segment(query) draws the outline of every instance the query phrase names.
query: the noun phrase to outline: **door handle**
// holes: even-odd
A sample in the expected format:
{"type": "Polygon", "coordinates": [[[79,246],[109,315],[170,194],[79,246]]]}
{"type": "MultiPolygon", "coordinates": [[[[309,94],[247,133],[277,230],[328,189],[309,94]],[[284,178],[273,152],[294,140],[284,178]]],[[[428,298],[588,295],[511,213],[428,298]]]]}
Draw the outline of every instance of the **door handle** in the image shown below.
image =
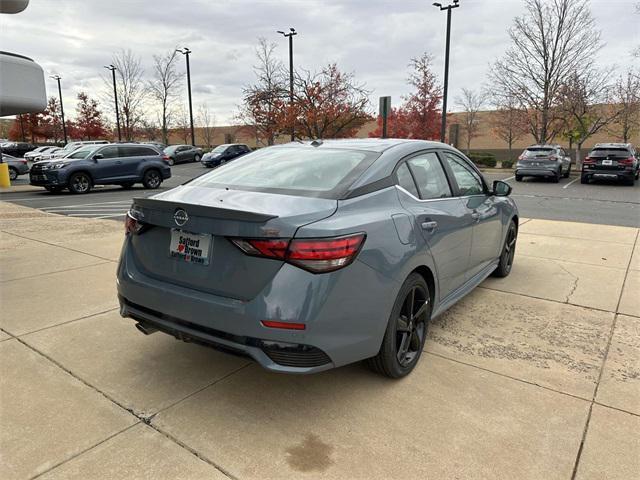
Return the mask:
{"type": "Polygon", "coordinates": [[[429,221],[425,222],[422,222],[421,225],[422,229],[423,229],[429,232],[434,232],[438,225],[439,224],[435,221],[429,221]]]}
{"type": "Polygon", "coordinates": [[[480,214],[476,212],[473,212],[471,215],[471,217],[476,223],[479,222],[480,218],[480,214]]]}

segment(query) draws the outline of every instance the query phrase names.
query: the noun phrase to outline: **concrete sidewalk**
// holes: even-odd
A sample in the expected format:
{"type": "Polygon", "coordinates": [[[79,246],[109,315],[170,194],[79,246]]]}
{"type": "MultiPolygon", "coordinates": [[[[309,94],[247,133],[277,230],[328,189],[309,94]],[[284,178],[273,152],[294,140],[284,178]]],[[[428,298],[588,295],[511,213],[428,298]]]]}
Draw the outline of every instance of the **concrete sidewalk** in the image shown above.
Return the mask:
{"type": "Polygon", "coordinates": [[[250,362],[158,334],[145,337],[135,330],[133,321],[119,318],[115,289],[115,267],[123,237],[122,226],[115,222],[58,216],[0,202],[0,254],[2,314],[0,318],[0,479],[147,478],[279,479],[284,478],[585,479],[636,479],[640,470],[640,248],[638,229],[536,220],[522,221],[514,270],[508,279],[491,279],[432,324],[426,350],[417,369],[406,379],[393,381],[377,376],[358,364],[312,376],[287,376],[268,373],[250,362]]]}

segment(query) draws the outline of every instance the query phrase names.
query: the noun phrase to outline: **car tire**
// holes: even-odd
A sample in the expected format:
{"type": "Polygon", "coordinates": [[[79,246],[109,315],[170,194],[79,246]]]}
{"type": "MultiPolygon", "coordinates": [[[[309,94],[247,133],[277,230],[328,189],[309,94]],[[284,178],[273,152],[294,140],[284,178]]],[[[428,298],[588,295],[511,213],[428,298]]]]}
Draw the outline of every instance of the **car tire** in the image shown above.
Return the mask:
{"type": "Polygon", "coordinates": [[[373,371],[392,378],[402,378],[411,372],[419,360],[425,343],[432,308],[428,285],[422,276],[413,272],[404,282],[394,304],[380,349],[377,355],[367,360],[367,364],[373,371]]]}
{"type": "Polygon", "coordinates": [[[9,177],[12,182],[18,178],[18,171],[16,168],[12,167],[8,167],[9,173],[9,177]]]}
{"type": "Polygon", "coordinates": [[[569,165],[566,172],[563,174],[563,178],[569,178],[571,171],[571,165],[569,165]]]}
{"type": "Polygon", "coordinates": [[[194,157],[193,161],[195,162],[199,162],[201,158],[200,155],[196,154],[194,157]]]}
{"type": "Polygon", "coordinates": [[[124,189],[130,189],[134,186],[134,182],[126,182],[128,183],[123,183],[119,185],[124,189]]]}
{"type": "Polygon", "coordinates": [[[580,180],[581,184],[588,184],[589,182],[589,177],[587,175],[581,174],[581,178],[580,180]]]}
{"type": "Polygon", "coordinates": [[[84,194],[89,193],[92,187],[92,181],[90,176],[86,173],[82,172],[79,172],[72,175],[69,180],[68,188],[71,193],[76,194],[84,194]]]}
{"type": "Polygon", "coordinates": [[[515,175],[515,180],[518,182],[522,182],[523,178],[521,175],[515,175]]]}
{"type": "Polygon", "coordinates": [[[551,177],[551,182],[554,183],[559,183],[559,182],[561,175],[561,169],[559,169],[559,170],[555,172],[555,175],[551,177]]]}
{"type": "Polygon", "coordinates": [[[143,184],[146,189],[155,189],[159,188],[162,182],[162,178],[160,173],[157,169],[153,168],[146,171],[143,177],[143,184]]]}
{"type": "Polygon", "coordinates": [[[632,175],[624,179],[624,180],[623,184],[627,186],[634,186],[635,182],[635,176],[632,175]]]}
{"type": "Polygon", "coordinates": [[[517,224],[512,220],[509,226],[501,254],[499,259],[499,263],[495,270],[492,273],[493,276],[501,278],[507,277],[511,271],[515,254],[517,238],[517,224]]]}

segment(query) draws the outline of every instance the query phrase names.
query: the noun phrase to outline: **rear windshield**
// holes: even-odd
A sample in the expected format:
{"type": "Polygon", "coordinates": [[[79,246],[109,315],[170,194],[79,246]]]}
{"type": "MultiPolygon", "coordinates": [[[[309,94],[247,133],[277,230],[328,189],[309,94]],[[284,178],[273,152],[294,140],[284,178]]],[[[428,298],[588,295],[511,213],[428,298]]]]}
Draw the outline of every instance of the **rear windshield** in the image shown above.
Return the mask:
{"type": "Polygon", "coordinates": [[[525,150],[523,155],[526,157],[545,156],[547,156],[551,154],[555,150],[552,148],[539,147],[535,147],[533,148],[529,148],[525,150]]]}
{"type": "Polygon", "coordinates": [[[339,198],[353,181],[380,155],[376,152],[306,147],[293,147],[279,148],[267,148],[250,153],[192,181],[189,185],[255,191],[327,198],[339,198]]]}
{"type": "Polygon", "coordinates": [[[613,148],[594,148],[589,155],[591,157],[605,157],[626,158],[632,156],[629,150],[625,148],[613,148]]]}

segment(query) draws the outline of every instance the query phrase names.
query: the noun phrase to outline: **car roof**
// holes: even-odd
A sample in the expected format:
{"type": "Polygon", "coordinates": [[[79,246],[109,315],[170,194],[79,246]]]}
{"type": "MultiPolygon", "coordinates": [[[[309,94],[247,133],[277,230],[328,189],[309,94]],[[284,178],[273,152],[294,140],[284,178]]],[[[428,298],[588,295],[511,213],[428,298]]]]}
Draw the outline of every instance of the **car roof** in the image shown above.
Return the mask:
{"type": "Polygon", "coordinates": [[[526,149],[537,148],[563,148],[559,145],[555,144],[535,144],[537,145],[532,145],[527,147],[526,149]]]}
{"type": "Polygon", "coordinates": [[[275,146],[278,148],[292,148],[304,146],[316,148],[332,148],[358,150],[368,151],[381,153],[396,146],[411,144],[425,148],[452,148],[447,145],[439,142],[434,141],[411,139],[396,139],[390,138],[384,139],[370,138],[364,139],[338,139],[320,140],[292,142],[275,146]]]}
{"type": "Polygon", "coordinates": [[[595,144],[593,148],[632,148],[632,144],[630,143],[618,143],[613,142],[609,143],[599,143],[595,144]]]}

